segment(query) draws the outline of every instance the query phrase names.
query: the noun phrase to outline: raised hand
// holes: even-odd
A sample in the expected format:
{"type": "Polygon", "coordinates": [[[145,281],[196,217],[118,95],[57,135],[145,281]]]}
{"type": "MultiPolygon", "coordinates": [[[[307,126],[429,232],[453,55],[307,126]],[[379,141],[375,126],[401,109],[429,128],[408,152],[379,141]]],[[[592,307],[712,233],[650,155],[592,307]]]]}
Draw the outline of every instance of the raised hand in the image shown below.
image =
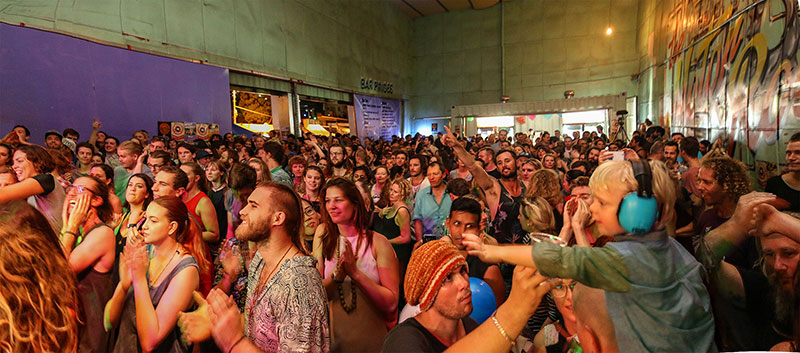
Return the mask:
{"type": "Polygon", "coordinates": [[[442,136],[442,143],[449,147],[454,147],[455,144],[458,143],[457,138],[452,132],[448,126],[443,126],[445,130],[446,133],[442,136]]]}
{"type": "Polygon", "coordinates": [[[478,256],[483,262],[492,264],[501,262],[503,260],[500,258],[495,256],[493,250],[494,246],[484,244],[480,237],[474,234],[463,234],[462,244],[465,245],[469,255],[478,256]]]}
{"type": "Polygon", "coordinates": [[[62,217],[64,229],[73,233],[77,231],[80,225],[81,225],[85,222],[90,206],[92,194],[89,192],[85,192],[78,195],[74,205],[71,211],[68,209],[70,208],[69,203],[64,203],[62,211],[62,217]]]}
{"type": "Polygon", "coordinates": [[[180,312],[178,316],[178,320],[177,324],[180,329],[182,335],[181,339],[185,342],[191,342],[196,343],[204,341],[211,337],[211,323],[208,311],[208,303],[201,293],[193,291],[193,300],[197,303],[198,307],[194,312],[180,312]]]}
{"type": "Polygon", "coordinates": [[[352,249],[352,244],[346,238],[344,239],[345,245],[343,250],[341,253],[339,261],[341,261],[342,266],[341,267],[347,274],[351,275],[356,272],[357,268],[356,264],[357,260],[354,255],[352,249]]]}
{"type": "Polygon", "coordinates": [[[585,227],[591,217],[591,213],[586,203],[581,199],[577,199],[573,202],[576,202],[576,208],[575,213],[571,216],[572,228],[575,229],[581,229],[585,227]]]}
{"type": "Polygon", "coordinates": [[[129,233],[128,241],[125,247],[125,254],[126,262],[130,275],[131,279],[141,278],[146,276],[148,266],[149,262],[147,250],[143,241],[140,241],[141,237],[136,235],[132,236],[131,235],[138,232],[134,231],[129,233]]]}
{"type": "Polygon", "coordinates": [[[224,273],[228,275],[231,278],[235,278],[242,271],[243,265],[239,253],[238,246],[234,245],[230,245],[227,242],[219,256],[223,269],[224,273]]]}
{"type": "Polygon", "coordinates": [[[211,325],[211,334],[218,346],[225,352],[229,352],[233,345],[237,343],[244,335],[244,331],[241,314],[232,298],[228,296],[218,288],[214,288],[209,294],[207,298],[208,306],[208,314],[211,325]]]}
{"type": "Polygon", "coordinates": [[[543,296],[555,287],[556,282],[551,280],[539,274],[537,270],[532,268],[519,265],[515,267],[512,280],[512,287],[507,302],[515,303],[515,307],[527,311],[531,315],[535,312],[543,296]]]}

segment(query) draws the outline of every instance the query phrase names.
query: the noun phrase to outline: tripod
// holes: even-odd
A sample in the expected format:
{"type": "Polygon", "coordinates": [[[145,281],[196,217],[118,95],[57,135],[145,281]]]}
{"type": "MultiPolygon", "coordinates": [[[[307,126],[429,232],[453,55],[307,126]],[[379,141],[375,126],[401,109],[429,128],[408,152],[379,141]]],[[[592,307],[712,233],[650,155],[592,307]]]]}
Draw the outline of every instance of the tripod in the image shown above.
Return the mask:
{"type": "Polygon", "coordinates": [[[628,142],[628,136],[626,130],[625,132],[625,127],[623,119],[625,119],[623,117],[619,117],[617,121],[618,125],[617,129],[610,138],[609,143],[616,141],[619,137],[620,133],[621,133],[623,142],[626,143],[628,142]]]}

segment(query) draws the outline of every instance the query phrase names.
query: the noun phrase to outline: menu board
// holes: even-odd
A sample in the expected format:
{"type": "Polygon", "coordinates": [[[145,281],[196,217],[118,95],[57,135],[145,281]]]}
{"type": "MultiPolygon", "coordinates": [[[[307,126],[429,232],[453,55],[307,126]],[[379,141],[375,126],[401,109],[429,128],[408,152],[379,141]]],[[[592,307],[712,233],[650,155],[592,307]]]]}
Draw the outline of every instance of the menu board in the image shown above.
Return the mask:
{"type": "Polygon", "coordinates": [[[375,140],[381,137],[390,141],[392,135],[400,136],[400,124],[401,108],[399,100],[360,95],[354,95],[355,101],[355,108],[357,131],[358,137],[362,139],[368,137],[375,140]]]}

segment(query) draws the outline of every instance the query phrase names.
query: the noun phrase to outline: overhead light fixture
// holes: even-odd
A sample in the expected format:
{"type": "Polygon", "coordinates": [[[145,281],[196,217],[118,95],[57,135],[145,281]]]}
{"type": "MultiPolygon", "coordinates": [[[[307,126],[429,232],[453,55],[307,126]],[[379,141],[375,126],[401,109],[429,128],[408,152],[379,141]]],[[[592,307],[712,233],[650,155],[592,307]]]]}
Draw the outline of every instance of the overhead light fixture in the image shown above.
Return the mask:
{"type": "Polygon", "coordinates": [[[606,36],[607,35],[611,35],[613,33],[613,29],[611,27],[607,27],[605,31],[606,36]]]}

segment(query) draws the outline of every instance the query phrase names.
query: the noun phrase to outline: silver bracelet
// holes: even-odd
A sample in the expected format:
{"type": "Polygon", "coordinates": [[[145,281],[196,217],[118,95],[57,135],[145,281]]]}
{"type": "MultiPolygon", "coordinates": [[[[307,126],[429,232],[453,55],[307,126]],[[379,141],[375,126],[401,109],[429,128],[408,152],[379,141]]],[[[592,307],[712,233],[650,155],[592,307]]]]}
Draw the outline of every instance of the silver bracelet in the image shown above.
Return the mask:
{"type": "Polygon", "coordinates": [[[515,341],[511,339],[504,329],[500,324],[496,318],[495,315],[492,315],[491,318],[493,320],[494,324],[497,328],[503,337],[513,346],[515,343],[515,341]]]}

